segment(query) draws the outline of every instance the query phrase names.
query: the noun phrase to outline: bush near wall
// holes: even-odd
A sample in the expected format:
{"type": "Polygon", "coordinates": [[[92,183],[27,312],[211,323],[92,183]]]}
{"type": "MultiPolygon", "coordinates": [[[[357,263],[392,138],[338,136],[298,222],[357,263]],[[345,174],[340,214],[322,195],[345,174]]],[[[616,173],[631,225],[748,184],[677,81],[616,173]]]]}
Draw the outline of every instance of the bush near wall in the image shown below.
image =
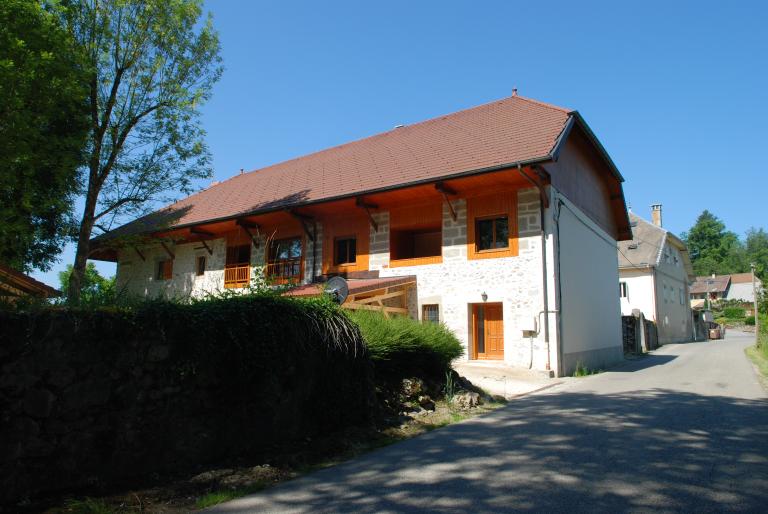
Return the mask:
{"type": "Polygon", "coordinates": [[[452,360],[462,355],[464,350],[460,342],[452,332],[443,324],[423,322],[404,317],[387,318],[378,312],[364,311],[350,311],[349,316],[359,326],[374,365],[377,382],[396,382],[404,378],[415,377],[440,382],[444,381],[446,372],[450,369],[450,364],[452,360]]]}
{"type": "Polygon", "coordinates": [[[0,505],[15,502],[24,497],[85,486],[112,484],[156,473],[189,471],[201,464],[258,451],[270,445],[369,421],[372,400],[371,365],[358,328],[336,307],[322,301],[305,301],[266,295],[204,301],[195,304],[149,303],[127,310],[85,310],[51,309],[24,312],[0,311],[0,505]]]}

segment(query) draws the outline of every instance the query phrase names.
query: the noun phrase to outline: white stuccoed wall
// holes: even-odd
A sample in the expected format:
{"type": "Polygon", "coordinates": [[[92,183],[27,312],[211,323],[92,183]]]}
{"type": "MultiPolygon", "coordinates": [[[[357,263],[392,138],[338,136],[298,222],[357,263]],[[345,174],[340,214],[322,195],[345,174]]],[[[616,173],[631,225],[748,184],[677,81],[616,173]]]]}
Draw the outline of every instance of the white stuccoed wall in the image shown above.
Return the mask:
{"type": "Polygon", "coordinates": [[[467,350],[465,358],[469,358],[471,339],[471,303],[482,303],[481,295],[484,291],[488,296],[487,302],[503,302],[505,361],[512,365],[529,367],[533,348],[533,368],[545,369],[547,357],[542,333],[532,341],[522,337],[521,321],[530,322],[542,308],[542,278],[539,197],[536,190],[529,189],[518,192],[519,256],[505,258],[472,260],[467,259],[467,225],[465,200],[452,200],[458,218],[454,223],[447,205],[443,204],[443,262],[439,264],[389,268],[389,217],[387,212],[374,214],[379,226],[378,232],[371,231],[371,243],[370,270],[379,270],[382,277],[409,275],[417,275],[417,302],[412,316],[420,316],[422,304],[439,304],[440,318],[459,338],[467,350]]]}

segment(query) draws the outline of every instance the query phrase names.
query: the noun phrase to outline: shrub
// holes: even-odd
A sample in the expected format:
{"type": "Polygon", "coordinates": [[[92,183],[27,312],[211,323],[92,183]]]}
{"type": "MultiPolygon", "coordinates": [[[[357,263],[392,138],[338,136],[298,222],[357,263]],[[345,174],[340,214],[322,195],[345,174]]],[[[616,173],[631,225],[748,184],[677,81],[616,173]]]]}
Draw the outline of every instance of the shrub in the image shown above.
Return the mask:
{"type": "Polygon", "coordinates": [[[463,354],[463,347],[454,334],[443,324],[420,322],[404,317],[387,318],[380,313],[369,311],[353,311],[348,314],[359,326],[371,357],[377,376],[385,380],[391,379],[395,380],[413,376],[439,381],[443,380],[452,360],[463,354]]]}
{"type": "Polygon", "coordinates": [[[750,316],[745,318],[745,325],[754,326],[755,324],[755,316],[750,316]]]}
{"type": "Polygon", "coordinates": [[[741,307],[726,307],[724,310],[724,317],[731,319],[743,319],[745,316],[745,309],[741,307]]]}

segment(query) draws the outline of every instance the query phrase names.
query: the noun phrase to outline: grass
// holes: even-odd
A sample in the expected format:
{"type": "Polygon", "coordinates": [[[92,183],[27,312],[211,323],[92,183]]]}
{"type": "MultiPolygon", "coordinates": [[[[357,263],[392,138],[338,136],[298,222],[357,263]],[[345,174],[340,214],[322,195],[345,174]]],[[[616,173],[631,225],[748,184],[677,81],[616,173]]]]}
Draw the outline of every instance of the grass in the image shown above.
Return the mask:
{"type": "Polygon", "coordinates": [[[215,505],[257,492],[265,488],[267,484],[259,483],[251,486],[232,489],[222,489],[210,492],[198,498],[195,503],[194,507],[201,510],[215,505]]]}
{"type": "Polygon", "coordinates": [[[577,361],[575,371],[574,369],[573,376],[576,377],[584,377],[596,374],[602,373],[604,370],[595,369],[591,369],[585,366],[581,361],[577,361]]]}
{"type": "Polygon", "coordinates": [[[111,514],[115,512],[113,508],[103,500],[87,497],[83,499],[71,499],[66,501],[63,512],[75,514],[111,514]]]}
{"type": "Polygon", "coordinates": [[[749,346],[745,351],[748,356],[754,363],[762,375],[764,383],[768,384],[768,316],[760,314],[759,342],[758,346],[749,346]]]}

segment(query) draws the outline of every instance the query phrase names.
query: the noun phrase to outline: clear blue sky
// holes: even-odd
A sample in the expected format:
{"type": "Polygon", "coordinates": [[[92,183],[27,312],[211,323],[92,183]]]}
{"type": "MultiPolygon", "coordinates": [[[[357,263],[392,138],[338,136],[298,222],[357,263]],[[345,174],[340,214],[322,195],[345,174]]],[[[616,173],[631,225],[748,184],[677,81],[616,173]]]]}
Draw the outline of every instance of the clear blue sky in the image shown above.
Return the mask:
{"type": "MultiPolygon", "coordinates": [[[[516,86],[521,95],[580,110],[626,178],[625,193],[633,211],[648,218],[650,203],[664,203],[664,226],[677,234],[689,228],[703,209],[710,209],[740,236],[751,226],[768,226],[761,208],[768,199],[764,150],[768,136],[768,30],[768,2],[539,2],[487,1],[287,2],[212,0],[207,3],[221,36],[225,72],[204,112],[203,122],[214,159],[215,180],[225,179],[243,168],[249,170],[418,121],[508,96],[516,86]]],[[[69,248],[54,271],[36,277],[57,286],[56,273],[74,258],[69,248]]],[[[98,266],[107,274],[113,274],[114,265],[98,266]]]]}

